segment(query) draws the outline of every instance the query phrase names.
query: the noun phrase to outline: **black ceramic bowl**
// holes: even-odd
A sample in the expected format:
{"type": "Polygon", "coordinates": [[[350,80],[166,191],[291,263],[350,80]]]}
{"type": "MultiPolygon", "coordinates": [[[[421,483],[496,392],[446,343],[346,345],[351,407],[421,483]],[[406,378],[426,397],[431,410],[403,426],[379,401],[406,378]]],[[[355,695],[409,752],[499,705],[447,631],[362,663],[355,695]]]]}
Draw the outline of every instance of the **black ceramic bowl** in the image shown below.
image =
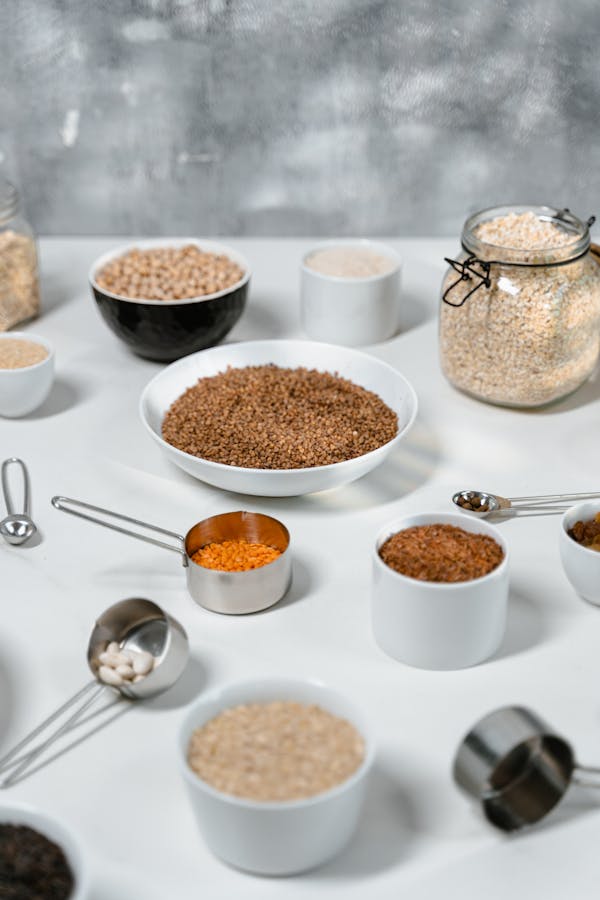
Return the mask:
{"type": "Polygon", "coordinates": [[[211,241],[160,238],[123,245],[99,257],[91,267],[89,277],[90,285],[99,310],[108,327],[138,355],[156,361],[169,362],[216,344],[224,338],[241,316],[245,305],[251,272],[246,259],[228,246],[211,241]],[[155,247],[179,247],[194,243],[204,251],[226,255],[244,270],[243,278],[234,285],[220,292],[193,298],[172,301],[133,299],[110,292],[97,284],[95,276],[108,262],[135,248],[148,249],[155,247]]]}

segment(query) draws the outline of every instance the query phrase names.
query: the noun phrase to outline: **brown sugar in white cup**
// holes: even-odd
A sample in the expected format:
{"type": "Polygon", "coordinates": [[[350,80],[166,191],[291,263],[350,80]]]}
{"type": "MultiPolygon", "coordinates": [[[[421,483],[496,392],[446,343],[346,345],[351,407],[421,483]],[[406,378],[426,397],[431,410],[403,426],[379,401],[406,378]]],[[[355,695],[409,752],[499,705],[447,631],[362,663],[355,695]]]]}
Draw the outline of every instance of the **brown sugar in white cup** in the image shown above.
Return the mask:
{"type": "Polygon", "coordinates": [[[378,645],[391,657],[414,667],[437,670],[453,670],[475,665],[490,657],[498,649],[505,632],[509,588],[508,569],[508,547],[499,530],[484,521],[469,518],[459,513],[434,512],[409,515],[391,523],[381,530],[376,541],[373,556],[373,582],[371,604],[373,633],[378,645]],[[405,528],[434,524],[448,524],[473,533],[488,535],[494,539],[503,551],[502,561],[486,575],[471,580],[455,582],[423,581],[400,573],[384,562],[379,551],[387,539],[405,528]]]}

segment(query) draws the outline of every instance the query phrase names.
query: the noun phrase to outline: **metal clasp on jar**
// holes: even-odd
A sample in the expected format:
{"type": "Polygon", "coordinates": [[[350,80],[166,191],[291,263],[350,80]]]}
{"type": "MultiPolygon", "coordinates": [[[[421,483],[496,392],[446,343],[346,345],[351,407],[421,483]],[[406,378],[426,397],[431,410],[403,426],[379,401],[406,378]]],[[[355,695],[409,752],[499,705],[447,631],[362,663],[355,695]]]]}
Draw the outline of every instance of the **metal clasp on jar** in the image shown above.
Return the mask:
{"type": "Polygon", "coordinates": [[[491,281],[489,276],[490,268],[490,263],[471,255],[463,261],[455,260],[448,258],[444,258],[447,263],[459,274],[459,278],[454,281],[447,287],[442,296],[442,300],[449,305],[455,307],[461,307],[472,294],[483,286],[489,289],[491,285],[491,281]],[[451,292],[461,283],[466,281],[475,281],[474,285],[459,302],[455,303],[448,299],[451,292]],[[478,271],[474,266],[478,265],[482,271],[478,271]]]}

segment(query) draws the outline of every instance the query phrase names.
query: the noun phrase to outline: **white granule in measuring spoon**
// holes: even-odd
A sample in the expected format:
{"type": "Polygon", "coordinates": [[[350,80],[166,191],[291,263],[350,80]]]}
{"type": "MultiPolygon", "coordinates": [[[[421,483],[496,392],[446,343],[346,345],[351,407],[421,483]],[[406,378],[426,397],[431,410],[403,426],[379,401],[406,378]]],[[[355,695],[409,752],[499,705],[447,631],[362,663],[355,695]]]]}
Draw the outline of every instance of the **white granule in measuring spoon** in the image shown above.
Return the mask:
{"type": "Polygon", "coordinates": [[[46,359],[49,355],[47,349],[42,345],[32,341],[24,340],[13,338],[4,338],[0,340],[0,369],[15,369],[28,367],[39,363],[46,359]]]}
{"type": "Polygon", "coordinates": [[[397,268],[397,263],[391,258],[362,247],[340,246],[316,251],[305,260],[306,267],[321,274],[341,278],[366,278],[389,273],[397,268]]]}

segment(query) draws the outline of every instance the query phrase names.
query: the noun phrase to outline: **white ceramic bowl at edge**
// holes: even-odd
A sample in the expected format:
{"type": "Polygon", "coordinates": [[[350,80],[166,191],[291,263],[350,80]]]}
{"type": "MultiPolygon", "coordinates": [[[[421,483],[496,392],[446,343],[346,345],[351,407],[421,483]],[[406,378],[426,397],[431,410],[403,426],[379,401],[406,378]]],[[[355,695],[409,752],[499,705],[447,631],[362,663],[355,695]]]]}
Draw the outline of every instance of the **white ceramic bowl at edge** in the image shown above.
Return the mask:
{"type": "Polygon", "coordinates": [[[37,831],[61,847],[74,876],[74,889],[67,900],[88,900],[90,892],[90,876],[86,859],[81,849],[79,842],[75,837],[72,830],[56,817],[27,804],[17,803],[0,803],[0,824],[9,824],[26,826],[37,831]]]}
{"type": "Polygon", "coordinates": [[[270,340],[224,345],[190,355],[168,366],[151,380],[143,392],[140,401],[140,413],[142,421],[152,437],[171,461],[196,478],[225,490],[260,496],[296,496],[336,487],[356,480],[380,464],[412,426],[417,412],[417,399],[413,387],[396,369],[368,354],[348,348],[302,340],[270,340]],[[229,366],[238,367],[270,364],[293,368],[302,366],[338,374],[374,392],[397,413],[399,421],[398,434],[386,444],[364,455],[335,464],[298,469],[276,470],[231,466],[196,457],[172,446],[162,438],[161,429],[165,414],[172,403],[200,378],[217,375],[229,366]]]}
{"type": "Polygon", "coordinates": [[[316,867],[335,856],[347,844],[356,828],[363,803],[368,777],[374,758],[374,746],[364,719],[350,701],[336,691],[318,682],[278,678],[242,681],[221,687],[201,697],[191,705],[180,727],[178,753],[179,765],[200,830],[210,850],[225,862],[239,869],[265,875],[291,875],[316,867]],[[288,700],[317,705],[335,715],[345,718],[355,726],[365,740],[365,758],[356,772],[335,788],[307,799],[284,802],[258,802],[221,793],[199,778],[187,764],[187,749],[193,731],[226,709],[236,705],[274,700],[288,700]]]}
{"type": "Polygon", "coordinates": [[[483,521],[470,518],[459,513],[433,513],[412,514],[396,520],[381,530],[374,547],[372,602],[372,627],[377,644],[391,657],[414,667],[437,670],[452,670],[472,666],[490,657],[499,647],[505,632],[509,588],[508,547],[498,529],[483,521]],[[485,534],[495,539],[503,549],[504,557],[500,565],[483,577],[459,583],[442,583],[422,581],[402,575],[384,563],[379,554],[379,549],[390,536],[409,527],[447,523],[469,532],[485,534]]]}
{"type": "Polygon", "coordinates": [[[560,556],[565,573],[572,586],[579,595],[592,604],[600,606],[600,552],[583,546],[568,535],[568,530],[578,521],[590,521],[600,510],[600,501],[588,501],[576,505],[567,510],[562,517],[559,539],[560,556]]]}
{"type": "Polygon", "coordinates": [[[14,418],[24,416],[38,408],[46,399],[52,386],[54,374],[54,353],[52,347],[44,338],[25,332],[8,331],[0,334],[0,340],[22,340],[41,345],[47,350],[49,356],[34,365],[12,369],[0,369],[0,416],[14,418]]]}
{"type": "Polygon", "coordinates": [[[363,239],[341,239],[322,242],[314,247],[304,256],[301,267],[301,318],[304,331],[313,340],[326,341],[347,346],[359,346],[377,343],[391,338],[399,329],[401,290],[401,259],[393,249],[385,244],[363,239]],[[395,264],[391,270],[367,277],[341,277],[318,272],[307,264],[310,257],[320,251],[341,248],[367,250],[391,260],[395,264]]]}

